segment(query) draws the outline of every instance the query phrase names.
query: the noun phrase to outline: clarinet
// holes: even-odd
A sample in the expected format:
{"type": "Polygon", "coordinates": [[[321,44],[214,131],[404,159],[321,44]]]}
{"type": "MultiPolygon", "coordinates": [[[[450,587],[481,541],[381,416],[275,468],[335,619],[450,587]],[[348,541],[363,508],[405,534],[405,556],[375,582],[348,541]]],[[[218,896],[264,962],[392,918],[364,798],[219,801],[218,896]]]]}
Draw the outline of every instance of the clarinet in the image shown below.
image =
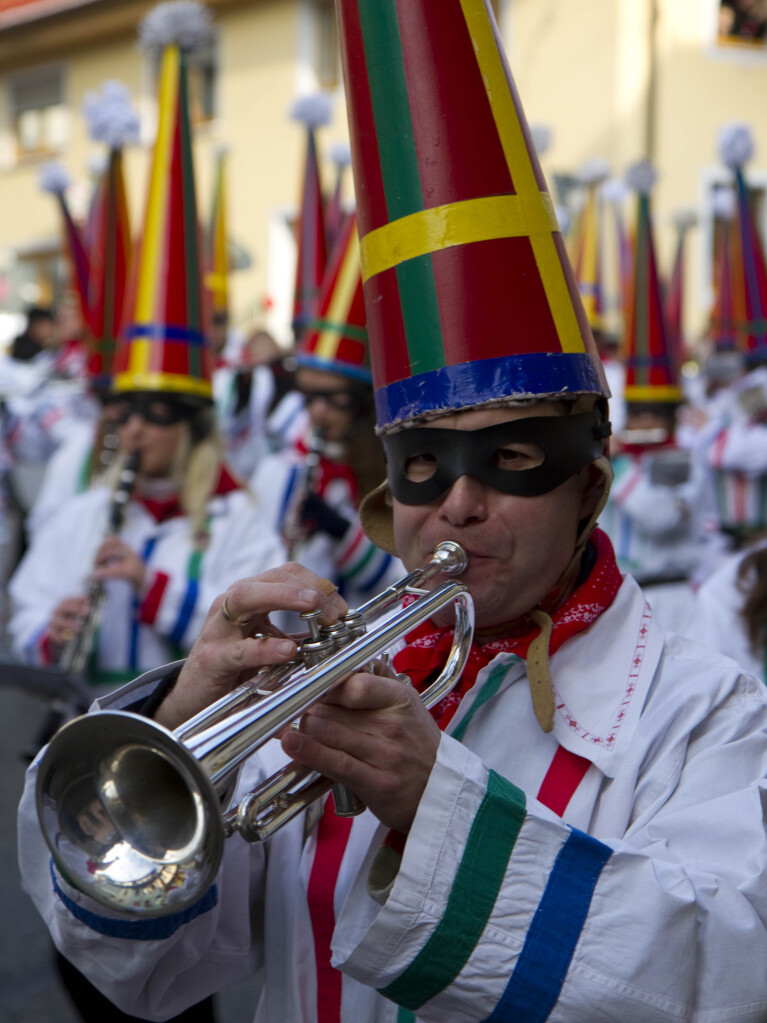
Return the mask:
{"type": "Polygon", "coordinates": [[[321,458],[325,443],[322,431],[312,431],[309,440],[309,448],[305,462],[305,474],[301,485],[294,495],[287,512],[282,533],[286,546],[287,560],[294,560],[296,551],[305,534],[301,520],[302,510],[307,497],[313,492],[319,470],[321,458]]]}
{"type": "MultiPolygon", "coordinates": [[[[88,659],[92,651],[103,612],[106,595],[106,589],[103,582],[93,579],[89,584],[88,593],[89,604],[87,613],[81,621],[78,629],[64,648],[58,662],[59,668],[68,675],[78,679],[83,676],[88,659]]],[[[123,525],[127,508],[138,472],[140,455],[136,452],[125,457],[111,503],[104,539],[119,533],[123,525]]]]}

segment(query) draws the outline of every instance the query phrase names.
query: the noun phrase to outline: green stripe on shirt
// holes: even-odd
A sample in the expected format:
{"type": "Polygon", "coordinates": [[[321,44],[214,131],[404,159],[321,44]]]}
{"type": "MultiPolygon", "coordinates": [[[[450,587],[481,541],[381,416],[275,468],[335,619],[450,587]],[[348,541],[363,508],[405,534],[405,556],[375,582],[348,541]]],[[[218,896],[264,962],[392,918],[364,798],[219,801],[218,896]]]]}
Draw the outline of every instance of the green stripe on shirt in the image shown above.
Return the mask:
{"type": "Polygon", "coordinates": [[[487,924],[498,896],[510,856],[525,817],[525,797],[522,791],[494,771],[490,771],[485,795],[476,814],[442,919],[424,947],[396,981],[380,990],[381,994],[408,1009],[415,1011],[454,981],[472,954],[487,924]]]}

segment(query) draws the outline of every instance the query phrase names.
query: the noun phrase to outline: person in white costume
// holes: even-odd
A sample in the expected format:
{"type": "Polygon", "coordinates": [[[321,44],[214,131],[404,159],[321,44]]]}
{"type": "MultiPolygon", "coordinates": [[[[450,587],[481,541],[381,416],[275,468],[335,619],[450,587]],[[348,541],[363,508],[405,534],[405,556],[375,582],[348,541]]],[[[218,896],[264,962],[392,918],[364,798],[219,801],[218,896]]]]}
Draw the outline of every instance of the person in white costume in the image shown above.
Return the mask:
{"type": "Polygon", "coordinates": [[[104,582],[107,593],[98,642],[88,673],[92,682],[112,685],[190,649],[214,597],[229,582],[255,567],[276,563],[279,539],[259,522],[254,499],[228,473],[219,460],[211,411],[158,395],[126,397],[110,406],[120,425],[118,467],[127,454],[136,452],[140,457],[138,477],[120,534],[106,536],[113,487],[100,487],[71,497],[38,533],[10,582],[12,613],[9,629],[17,653],[35,663],[55,663],[87,611],[89,581],[104,582]]]}
{"type": "MultiPolygon", "coordinates": [[[[256,1020],[425,1021],[552,1020],[560,1023],[761,1020],[767,1013],[767,847],[764,839],[767,703],[762,685],[732,662],[662,633],[637,583],[619,573],[608,539],[592,528],[609,488],[605,383],[555,224],[543,216],[550,202],[486,4],[413,0],[407,5],[339,0],[358,196],[367,197],[361,236],[375,269],[366,282],[366,298],[375,353],[378,421],[388,459],[388,479],[363,504],[362,519],[371,538],[416,568],[441,539],[459,540],[470,555],[464,579],[474,600],[478,630],[458,688],[429,714],[416,692],[444,659],[451,623],[443,613],[410,636],[393,661],[415,684],[362,672],[345,681],[282,737],[249,759],[238,781],[239,792],[292,757],[349,786],[370,808],[351,823],[335,817],[328,799],[319,818],[296,819],[259,847],[229,838],[215,884],[185,911],[154,919],[103,906],[73,887],[52,862],[35,815],[33,766],[20,812],[20,858],[25,884],[58,945],[120,1006],[159,1021],[205,993],[264,969],[256,1020]],[[460,204],[499,198],[478,190],[493,161],[517,184],[546,257],[538,266],[513,217],[508,238],[454,237],[445,261],[440,232],[429,233],[432,259],[414,258],[401,233],[381,252],[374,243],[419,213],[391,220],[381,198],[394,181],[404,189],[417,154],[424,195],[439,205],[449,180],[454,217],[438,211],[446,230],[462,221],[460,204]],[[513,308],[524,304],[526,329],[505,334],[503,355],[478,323],[488,309],[513,308]],[[433,273],[415,309],[408,302],[409,273],[433,273]],[[393,77],[415,75],[421,89],[391,88],[393,77]],[[371,101],[377,124],[365,125],[371,101]],[[420,329],[407,335],[412,314],[420,329]]],[[[318,610],[334,622],[345,603],[309,570],[292,564],[234,584],[216,602],[186,664],[141,678],[101,706],[132,708],[172,727],[229,689],[245,670],[290,659],[296,648],[269,625],[273,610],[318,610]]],[[[112,842],[120,830],[106,815],[112,842]]]]}
{"type": "Polygon", "coordinates": [[[739,663],[747,671],[767,683],[767,618],[765,614],[764,581],[767,576],[767,546],[763,535],[749,546],[724,558],[714,572],[705,580],[696,593],[695,610],[689,634],[691,638],[728,656],[739,663]]]}

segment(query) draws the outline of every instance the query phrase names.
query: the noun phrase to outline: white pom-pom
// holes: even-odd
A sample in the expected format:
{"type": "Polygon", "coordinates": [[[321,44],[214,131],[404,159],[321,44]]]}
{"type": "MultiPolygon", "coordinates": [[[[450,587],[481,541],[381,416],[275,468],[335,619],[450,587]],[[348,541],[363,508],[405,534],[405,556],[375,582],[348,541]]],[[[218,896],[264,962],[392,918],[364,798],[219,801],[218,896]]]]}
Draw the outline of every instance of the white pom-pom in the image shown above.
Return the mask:
{"type": "Polygon", "coordinates": [[[139,26],[139,46],[144,49],[153,50],[160,50],[169,45],[176,44],[182,49],[189,52],[199,49],[209,41],[212,35],[211,14],[207,7],[196,0],[169,0],[159,4],[144,17],[139,26]]]}
{"type": "Polygon", "coordinates": [[[580,168],[577,175],[579,181],[585,185],[596,185],[608,178],[609,174],[609,165],[606,160],[599,158],[594,158],[584,162],[580,168]]]}
{"type": "Polygon", "coordinates": [[[530,127],[530,132],[537,155],[542,156],[550,148],[552,141],[552,131],[549,126],[542,124],[532,124],[530,127]]]}
{"type": "Polygon", "coordinates": [[[732,123],[721,128],[718,134],[717,143],[719,157],[726,166],[735,169],[743,167],[754,155],[754,143],[750,127],[744,123],[732,123]]]}
{"type": "Polygon", "coordinates": [[[321,92],[300,97],[293,103],[290,113],[291,117],[308,128],[316,128],[328,124],[331,119],[331,103],[330,98],[326,93],[321,92]]]}
{"type": "Polygon", "coordinates": [[[69,186],[71,182],[69,174],[62,164],[57,161],[48,161],[40,167],[38,179],[39,187],[45,192],[57,195],[62,195],[69,186]]]}
{"type": "Polygon", "coordinates": [[[555,205],[555,213],[560,229],[561,235],[568,235],[571,226],[572,218],[570,210],[565,205],[555,205]]]}
{"type": "Polygon", "coordinates": [[[698,221],[697,211],[693,208],[689,207],[682,207],[674,211],[672,218],[674,225],[678,231],[685,231],[695,226],[698,221]]]}
{"type": "Polygon", "coordinates": [[[629,188],[642,195],[649,195],[657,179],[657,172],[650,162],[646,160],[642,160],[630,165],[626,172],[625,179],[629,188]]]}
{"type": "Polygon", "coordinates": [[[714,216],[720,219],[729,221],[733,219],[736,209],[736,200],[734,192],[729,188],[718,187],[714,189],[712,200],[712,211],[714,216]]]}
{"type": "Polygon", "coordinates": [[[330,148],[330,158],[334,165],[340,169],[348,166],[351,162],[351,150],[349,144],[345,142],[336,142],[330,148]]]}
{"type": "Polygon", "coordinates": [[[600,188],[600,195],[605,202],[620,205],[625,201],[628,195],[628,190],[625,182],[619,178],[613,177],[605,181],[600,188]]]}
{"type": "Polygon", "coordinates": [[[82,112],[88,124],[90,138],[95,141],[104,142],[111,148],[117,149],[129,144],[139,142],[139,115],[131,108],[129,91],[120,81],[110,80],[102,84],[100,93],[92,92],[86,93],[82,107],[82,112]]]}

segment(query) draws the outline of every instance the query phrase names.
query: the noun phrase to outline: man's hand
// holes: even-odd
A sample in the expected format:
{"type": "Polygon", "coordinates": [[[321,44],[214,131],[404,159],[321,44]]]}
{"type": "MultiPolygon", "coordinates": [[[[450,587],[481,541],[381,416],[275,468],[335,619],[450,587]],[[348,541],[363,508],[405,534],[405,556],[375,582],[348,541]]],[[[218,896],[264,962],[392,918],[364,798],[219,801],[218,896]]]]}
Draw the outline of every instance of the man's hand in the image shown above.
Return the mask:
{"type": "Polygon", "coordinates": [[[87,614],[89,602],[87,596],[77,596],[63,599],[54,608],[47,630],[48,641],[55,647],[60,649],[65,646],[80,629],[82,621],[87,614]]]}
{"type": "Polygon", "coordinates": [[[166,727],[174,728],[255,675],[261,667],[285,663],[297,654],[297,643],[270,624],[269,613],[281,610],[302,612],[323,610],[322,624],[332,624],[345,614],[348,606],[330,583],[299,564],[289,563],[255,577],[238,581],[214,601],[205,622],[174,687],[158,709],[154,718],[166,727]]]}
{"type": "Polygon", "coordinates": [[[354,792],[387,827],[405,833],[409,831],[435,761],[440,740],[439,728],[412,687],[398,681],[366,673],[356,673],[303,714],[299,731],[290,730],[282,738],[283,750],[292,758],[347,786],[354,792]]]}

